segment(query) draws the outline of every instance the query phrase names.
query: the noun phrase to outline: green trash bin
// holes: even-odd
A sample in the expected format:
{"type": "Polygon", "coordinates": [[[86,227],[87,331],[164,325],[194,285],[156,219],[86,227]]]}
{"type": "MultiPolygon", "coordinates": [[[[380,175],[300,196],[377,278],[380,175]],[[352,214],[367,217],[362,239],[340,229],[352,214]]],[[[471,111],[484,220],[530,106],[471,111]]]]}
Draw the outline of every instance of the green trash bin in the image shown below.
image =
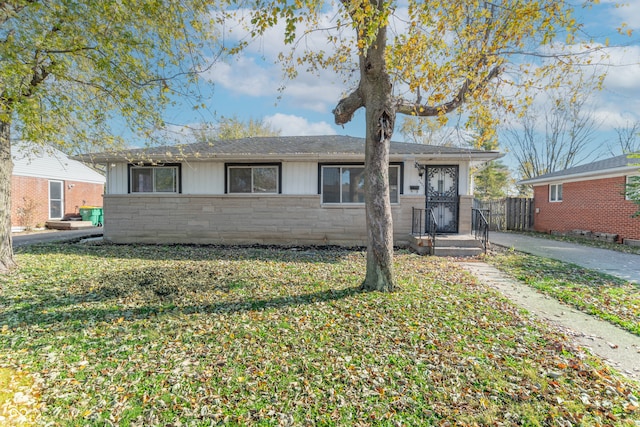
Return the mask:
{"type": "Polygon", "coordinates": [[[84,206],[79,209],[80,216],[81,216],[83,221],[91,221],[92,211],[93,208],[92,207],[84,206]]]}
{"type": "Polygon", "coordinates": [[[102,225],[103,217],[103,207],[82,206],[79,210],[83,221],[91,221],[93,226],[97,226],[102,225]]]}
{"type": "Polygon", "coordinates": [[[98,221],[97,225],[99,226],[103,226],[104,222],[103,208],[98,208],[99,213],[98,217],[98,221]]]}

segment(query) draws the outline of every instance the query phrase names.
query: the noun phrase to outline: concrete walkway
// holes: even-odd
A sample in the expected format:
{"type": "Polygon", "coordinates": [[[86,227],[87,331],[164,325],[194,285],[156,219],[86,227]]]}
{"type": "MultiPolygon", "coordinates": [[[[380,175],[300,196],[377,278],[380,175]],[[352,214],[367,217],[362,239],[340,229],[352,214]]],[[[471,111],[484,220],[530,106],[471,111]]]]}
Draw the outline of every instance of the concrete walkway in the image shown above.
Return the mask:
{"type": "Polygon", "coordinates": [[[640,283],[640,255],[623,253],[616,251],[585,246],[577,244],[541,238],[530,237],[515,233],[490,232],[489,237],[491,244],[515,249],[519,251],[575,264],[590,269],[615,276],[634,283],[640,283]]]}
{"type": "MultiPolygon", "coordinates": [[[[578,345],[588,348],[592,353],[598,355],[619,371],[640,383],[640,337],[611,324],[566,305],[531,288],[484,262],[459,262],[460,266],[472,273],[481,282],[500,291],[505,297],[539,317],[561,328],[563,332],[572,337],[578,345]]],[[[491,244],[512,248],[519,251],[572,263],[615,276],[640,284],[640,255],[628,254],[615,251],[593,248],[575,244],[525,236],[513,233],[505,233],[491,232],[490,237],[491,244]]]]}
{"type": "Polygon", "coordinates": [[[594,354],[599,356],[616,369],[630,378],[640,382],[640,337],[630,333],[614,325],[561,303],[512,278],[493,267],[483,262],[460,262],[459,265],[471,273],[482,283],[497,290],[514,303],[522,307],[539,318],[545,320],[558,327],[579,345],[587,348],[594,354]]]}

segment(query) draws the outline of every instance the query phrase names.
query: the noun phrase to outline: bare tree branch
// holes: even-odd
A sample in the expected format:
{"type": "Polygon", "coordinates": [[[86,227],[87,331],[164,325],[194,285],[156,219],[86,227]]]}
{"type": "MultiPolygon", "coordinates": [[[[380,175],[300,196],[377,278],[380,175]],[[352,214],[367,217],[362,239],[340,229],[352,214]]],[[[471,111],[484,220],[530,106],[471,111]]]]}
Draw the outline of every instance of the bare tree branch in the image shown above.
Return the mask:
{"type": "Polygon", "coordinates": [[[519,128],[513,127],[507,130],[506,140],[512,154],[516,158],[523,179],[527,179],[548,173],[569,168],[589,158],[596,152],[598,148],[590,148],[595,134],[600,124],[591,115],[584,111],[588,97],[583,97],[572,100],[564,94],[556,94],[549,101],[553,106],[538,115],[534,108],[527,112],[519,124],[519,128]]]}
{"type": "Polygon", "coordinates": [[[397,113],[424,117],[435,116],[441,114],[446,114],[452,112],[464,103],[468,94],[485,87],[491,80],[499,75],[501,70],[500,67],[495,67],[476,85],[472,85],[472,79],[466,79],[454,98],[447,102],[436,106],[423,105],[409,102],[404,99],[396,99],[396,109],[397,113]]]}
{"type": "Polygon", "coordinates": [[[628,122],[622,127],[617,127],[614,129],[617,135],[617,143],[608,144],[608,148],[609,152],[613,157],[622,154],[627,154],[640,152],[640,121],[636,121],[632,123],[628,122]]]}

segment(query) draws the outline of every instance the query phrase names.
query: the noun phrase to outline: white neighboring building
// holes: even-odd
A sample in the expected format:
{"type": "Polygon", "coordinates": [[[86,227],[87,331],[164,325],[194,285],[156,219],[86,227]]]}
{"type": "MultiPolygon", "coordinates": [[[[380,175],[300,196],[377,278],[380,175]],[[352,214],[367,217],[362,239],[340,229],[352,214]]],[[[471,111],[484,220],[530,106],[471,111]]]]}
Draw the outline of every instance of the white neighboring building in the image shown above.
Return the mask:
{"type": "Polygon", "coordinates": [[[77,160],[72,159],[62,152],[51,147],[42,147],[17,142],[12,145],[12,155],[13,165],[11,193],[12,197],[12,230],[17,231],[30,227],[43,226],[48,220],[59,220],[69,215],[78,214],[80,205],[102,206],[102,199],[106,177],[77,160]]]}

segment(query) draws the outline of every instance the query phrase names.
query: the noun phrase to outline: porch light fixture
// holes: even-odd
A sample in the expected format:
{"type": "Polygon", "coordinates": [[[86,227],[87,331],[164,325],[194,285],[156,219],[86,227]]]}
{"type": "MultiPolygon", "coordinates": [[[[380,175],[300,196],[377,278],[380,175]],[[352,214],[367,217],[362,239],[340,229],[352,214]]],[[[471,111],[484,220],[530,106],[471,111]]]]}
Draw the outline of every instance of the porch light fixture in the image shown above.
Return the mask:
{"type": "Polygon", "coordinates": [[[425,172],[426,166],[420,164],[416,161],[414,165],[417,170],[418,168],[418,173],[420,178],[422,178],[425,172]]]}

